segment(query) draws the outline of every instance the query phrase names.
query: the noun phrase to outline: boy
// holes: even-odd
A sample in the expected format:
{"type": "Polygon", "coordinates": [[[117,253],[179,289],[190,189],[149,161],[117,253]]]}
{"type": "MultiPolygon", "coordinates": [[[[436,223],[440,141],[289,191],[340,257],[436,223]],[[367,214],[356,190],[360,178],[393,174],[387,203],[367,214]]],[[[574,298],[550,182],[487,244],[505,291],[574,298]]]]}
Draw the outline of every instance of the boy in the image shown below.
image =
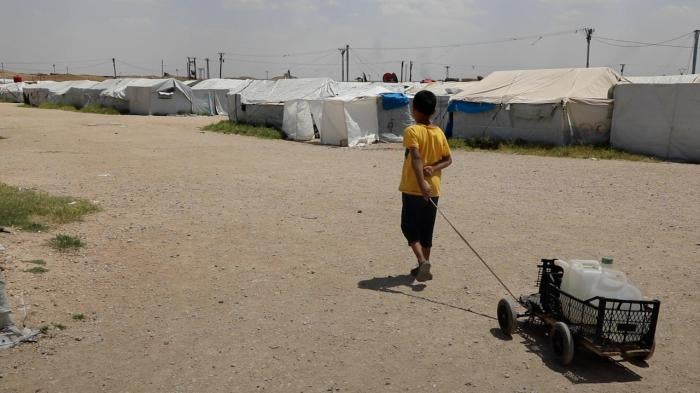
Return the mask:
{"type": "Polygon", "coordinates": [[[412,115],[417,124],[405,128],[403,143],[406,148],[401,180],[399,189],[402,193],[401,229],[417,259],[418,266],[411,270],[411,274],[418,282],[424,282],[432,279],[429,260],[432,243],[433,230],[437,211],[436,207],[440,193],[441,179],[441,172],[452,163],[450,150],[445,135],[439,127],[430,124],[430,119],[435,111],[437,99],[433,93],[428,91],[421,91],[413,98],[412,115]]]}

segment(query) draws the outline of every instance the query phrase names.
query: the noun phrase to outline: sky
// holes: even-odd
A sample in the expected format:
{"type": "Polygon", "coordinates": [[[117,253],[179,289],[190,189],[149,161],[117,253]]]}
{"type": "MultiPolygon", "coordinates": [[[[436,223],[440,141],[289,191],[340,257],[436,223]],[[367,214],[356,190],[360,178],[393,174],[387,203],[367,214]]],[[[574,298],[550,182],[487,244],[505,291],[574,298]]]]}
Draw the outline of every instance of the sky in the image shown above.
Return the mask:
{"type": "Polygon", "coordinates": [[[586,41],[583,27],[595,28],[591,45],[591,66],[613,67],[619,72],[624,62],[626,75],[659,75],[689,73],[694,29],[700,29],[700,0],[289,0],[3,0],[0,4],[0,60],[7,70],[32,72],[60,72],[112,75],[112,58],[116,59],[117,73],[121,75],[160,75],[162,61],[167,73],[184,75],[187,56],[196,57],[198,67],[204,67],[204,58],[210,58],[211,77],[219,76],[218,52],[224,52],[223,77],[263,77],[281,75],[289,69],[294,76],[340,78],[340,47],[350,45],[350,71],[352,78],[364,73],[377,80],[385,71],[400,74],[401,61],[414,61],[413,79],[444,79],[448,65],[450,77],[472,77],[500,70],[571,67],[584,67],[586,62],[586,41]],[[638,44],[668,41],[664,46],[638,44]]]}

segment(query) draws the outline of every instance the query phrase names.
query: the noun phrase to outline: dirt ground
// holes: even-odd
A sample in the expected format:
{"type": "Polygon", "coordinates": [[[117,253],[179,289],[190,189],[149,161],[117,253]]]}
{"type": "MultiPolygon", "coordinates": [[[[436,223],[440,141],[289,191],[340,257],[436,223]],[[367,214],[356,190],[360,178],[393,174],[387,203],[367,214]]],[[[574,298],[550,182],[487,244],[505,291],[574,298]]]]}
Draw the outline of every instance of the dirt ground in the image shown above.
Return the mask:
{"type": "Polygon", "coordinates": [[[594,258],[612,254],[616,263],[647,296],[662,300],[656,354],[647,365],[606,360],[580,350],[570,368],[559,367],[552,355],[543,329],[529,327],[509,340],[501,336],[494,318],[497,301],[506,294],[442,220],[437,221],[433,266],[435,279],[422,288],[402,278],[414,264],[399,228],[400,196],[396,188],[403,156],[400,147],[383,145],[353,150],[201,132],[199,128],[217,118],[106,116],[24,108],[0,103],[0,182],[98,201],[104,211],[45,233],[0,234],[0,261],[17,322],[23,321],[22,302],[28,307],[27,326],[64,324],[65,331],[53,327],[36,343],[0,352],[0,390],[4,392],[434,392],[695,392],[699,390],[700,240],[700,166],[677,164],[547,158],[485,153],[454,152],[454,165],[446,172],[441,206],[516,294],[533,293],[537,262],[543,257],[594,258]],[[88,245],[78,252],[58,253],[46,247],[46,240],[59,232],[80,236],[88,245]],[[25,273],[27,259],[45,258],[49,272],[40,275],[25,273]],[[86,315],[84,322],[71,319],[77,312],[86,315]]]}

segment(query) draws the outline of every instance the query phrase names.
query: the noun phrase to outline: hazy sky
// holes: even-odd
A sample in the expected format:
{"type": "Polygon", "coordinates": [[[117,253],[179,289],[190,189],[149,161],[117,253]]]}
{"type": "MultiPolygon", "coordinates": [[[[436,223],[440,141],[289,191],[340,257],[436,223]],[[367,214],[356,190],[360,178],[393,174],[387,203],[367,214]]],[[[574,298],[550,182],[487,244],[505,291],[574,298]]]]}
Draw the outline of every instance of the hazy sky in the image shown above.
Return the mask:
{"type": "Polygon", "coordinates": [[[573,30],[589,26],[596,29],[591,51],[591,66],[608,66],[620,69],[620,63],[626,63],[626,75],[676,74],[689,68],[693,30],[700,29],[700,0],[355,0],[60,0],[1,0],[0,5],[0,60],[7,69],[31,72],[49,72],[55,62],[57,72],[88,73],[111,74],[111,58],[116,57],[119,74],[159,74],[162,58],[167,72],[183,74],[187,56],[196,56],[200,65],[206,57],[211,58],[211,75],[218,76],[217,51],[225,52],[224,77],[280,75],[289,68],[295,76],[340,76],[340,55],[337,48],[349,44],[351,48],[351,73],[354,78],[363,71],[374,78],[386,71],[400,72],[400,60],[414,60],[414,79],[445,77],[445,65],[451,65],[450,75],[457,77],[485,75],[494,70],[509,69],[585,66],[586,43],[584,33],[573,30]],[[617,41],[600,42],[599,37],[650,43],[658,43],[685,34],[689,34],[664,46],[645,46],[617,41]],[[530,37],[503,43],[483,43],[517,37],[530,37]],[[408,48],[416,49],[393,50],[372,48],[408,48]],[[563,33],[551,37],[543,33],[563,33]],[[449,45],[477,44],[458,47],[449,45]]]}

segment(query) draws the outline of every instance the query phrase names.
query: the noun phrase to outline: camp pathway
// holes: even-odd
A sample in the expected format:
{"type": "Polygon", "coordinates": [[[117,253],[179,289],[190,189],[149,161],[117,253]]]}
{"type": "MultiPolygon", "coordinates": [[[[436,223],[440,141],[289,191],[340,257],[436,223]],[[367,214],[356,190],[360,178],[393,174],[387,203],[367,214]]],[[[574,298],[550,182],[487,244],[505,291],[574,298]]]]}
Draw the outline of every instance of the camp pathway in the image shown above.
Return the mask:
{"type": "Polygon", "coordinates": [[[542,330],[529,329],[507,341],[498,333],[494,308],[505,293],[443,221],[437,221],[432,280],[423,289],[404,278],[413,263],[399,228],[400,198],[397,188],[403,156],[400,146],[378,144],[366,149],[336,148],[202,132],[199,128],[217,119],[197,117],[107,116],[25,108],[0,103],[0,171],[0,182],[99,201],[103,211],[46,233],[0,234],[1,262],[16,320],[22,320],[21,300],[31,307],[27,322],[32,327],[65,325],[65,331],[52,327],[38,343],[0,352],[1,391],[210,392],[325,392],[531,392],[554,391],[589,392],[692,392],[700,384],[695,365],[700,356],[697,333],[700,298],[696,290],[700,257],[700,167],[680,164],[547,158],[488,153],[454,152],[454,164],[446,172],[441,208],[517,294],[533,292],[537,263],[541,257],[590,258],[613,255],[616,263],[647,296],[659,298],[662,304],[656,354],[647,367],[611,362],[579,351],[570,369],[558,367],[542,330]],[[79,235],[88,245],[80,251],[63,255],[50,250],[43,242],[56,233],[79,235]],[[23,260],[45,258],[49,272],[39,276],[25,273],[23,260]],[[75,313],[85,314],[84,322],[71,319],[75,313]]]}

